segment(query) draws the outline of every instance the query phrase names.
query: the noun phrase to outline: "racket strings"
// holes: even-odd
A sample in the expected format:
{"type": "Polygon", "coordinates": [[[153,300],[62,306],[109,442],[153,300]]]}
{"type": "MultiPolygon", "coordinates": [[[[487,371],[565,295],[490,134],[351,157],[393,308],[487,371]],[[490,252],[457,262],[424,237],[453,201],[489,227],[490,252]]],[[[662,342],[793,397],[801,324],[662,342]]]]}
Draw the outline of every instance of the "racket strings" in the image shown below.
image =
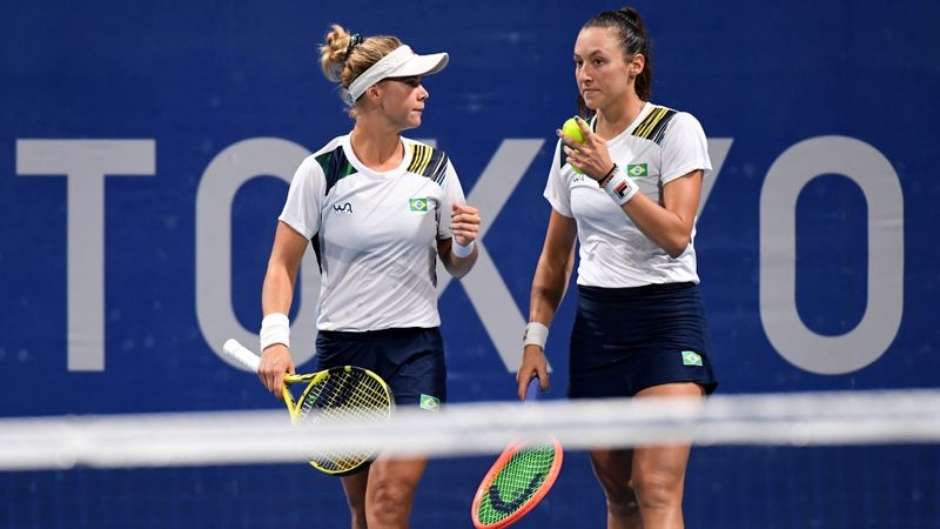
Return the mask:
{"type": "MultiPolygon", "coordinates": [[[[384,385],[361,370],[340,368],[331,371],[328,377],[312,385],[307,392],[301,405],[300,420],[310,424],[321,422],[334,422],[372,424],[385,421],[389,419],[390,396],[384,385]]],[[[372,452],[332,451],[313,455],[310,459],[313,464],[326,471],[338,473],[354,469],[372,456],[372,452]]]]}
{"type": "Polygon", "coordinates": [[[556,457],[554,446],[550,444],[537,444],[525,447],[516,452],[491,481],[479,505],[478,516],[481,523],[488,524],[495,523],[505,519],[517,512],[535,497],[549,474],[556,457]]]}

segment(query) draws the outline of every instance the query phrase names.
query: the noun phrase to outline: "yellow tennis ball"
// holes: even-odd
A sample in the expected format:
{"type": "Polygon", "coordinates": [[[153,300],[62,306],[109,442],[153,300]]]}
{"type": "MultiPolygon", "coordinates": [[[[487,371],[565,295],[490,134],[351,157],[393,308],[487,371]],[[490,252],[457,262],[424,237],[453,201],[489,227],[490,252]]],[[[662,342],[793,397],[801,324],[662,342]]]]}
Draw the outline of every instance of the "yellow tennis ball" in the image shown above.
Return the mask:
{"type": "Polygon", "coordinates": [[[570,118],[565,121],[562,127],[562,134],[570,140],[576,143],[583,143],[585,140],[579,124],[575,118],[570,118]]]}
{"type": "MultiPolygon", "coordinates": [[[[562,134],[571,141],[579,144],[585,141],[583,134],[579,125],[575,118],[570,118],[564,122],[562,128],[562,134]]],[[[569,162],[575,173],[582,174],[582,170],[569,162]]]]}

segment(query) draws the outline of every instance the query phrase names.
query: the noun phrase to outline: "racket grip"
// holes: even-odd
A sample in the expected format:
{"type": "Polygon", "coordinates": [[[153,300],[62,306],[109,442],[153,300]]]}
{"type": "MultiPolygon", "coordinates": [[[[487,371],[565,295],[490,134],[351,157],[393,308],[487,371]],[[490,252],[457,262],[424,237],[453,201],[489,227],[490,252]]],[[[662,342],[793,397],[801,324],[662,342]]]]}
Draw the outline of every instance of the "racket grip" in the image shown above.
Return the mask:
{"type": "Polygon", "coordinates": [[[536,376],[531,378],[526,390],[525,401],[533,401],[537,400],[540,392],[539,378],[536,376]]]}
{"type": "Polygon", "coordinates": [[[223,345],[223,352],[230,358],[244,367],[249,369],[254,372],[257,372],[260,366],[260,357],[243,346],[239,342],[234,339],[228,339],[223,345]]]}

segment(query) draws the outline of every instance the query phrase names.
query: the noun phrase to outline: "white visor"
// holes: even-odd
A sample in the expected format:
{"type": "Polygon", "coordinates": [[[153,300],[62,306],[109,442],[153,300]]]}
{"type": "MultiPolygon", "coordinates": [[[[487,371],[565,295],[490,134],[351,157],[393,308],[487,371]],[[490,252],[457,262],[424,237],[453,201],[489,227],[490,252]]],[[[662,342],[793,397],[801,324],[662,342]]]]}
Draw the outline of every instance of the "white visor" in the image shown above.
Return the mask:
{"type": "Polygon", "coordinates": [[[367,89],[383,79],[394,77],[406,77],[430,75],[438,72],[445,68],[449,60],[448,53],[437,53],[425,55],[415,54],[408,45],[402,45],[386,55],[357,77],[343,93],[343,98],[348,105],[352,106],[367,89]]]}

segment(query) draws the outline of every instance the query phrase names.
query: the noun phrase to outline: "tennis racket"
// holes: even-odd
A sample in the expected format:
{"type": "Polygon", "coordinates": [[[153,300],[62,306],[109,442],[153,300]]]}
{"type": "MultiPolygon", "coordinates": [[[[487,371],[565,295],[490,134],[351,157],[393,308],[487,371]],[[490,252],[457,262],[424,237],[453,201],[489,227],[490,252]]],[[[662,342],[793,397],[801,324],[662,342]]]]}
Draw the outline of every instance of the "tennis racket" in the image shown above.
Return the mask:
{"type": "MultiPolygon", "coordinates": [[[[498,529],[506,527],[516,522],[532,510],[545,497],[557,478],[562,464],[563,452],[561,445],[555,438],[541,442],[523,442],[509,443],[485,476],[477,489],[471,508],[471,515],[475,529],[498,529]]],[[[539,390],[539,378],[532,378],[527,388],[526,402],[536,400],[539,390]]]]}
{"type": "MultiPolygon", "coordinates": [[[[394,407],[394,401],[390,390],[385,382],[377,375],[369,370],[353,366],[341,366],[309,374],[285,375],[282,391],[283,398],[294,424],[313,425],[320,421],[353,420],[364,423],[380,423],[388,420],[394,407]],[[302,383],[307,383],[298,399],[294,399],[290,386],[302,383]]],[[[308,462],[316,469],[330,475],[346,475],[352,473],[371,460],[375,453],[329,452],[314,455],[308,462]]],[[[260,357],[232,339],[228,339],[223,346],[224,353],[243,366],[257,372],[261,361],[260,357]]]]}

